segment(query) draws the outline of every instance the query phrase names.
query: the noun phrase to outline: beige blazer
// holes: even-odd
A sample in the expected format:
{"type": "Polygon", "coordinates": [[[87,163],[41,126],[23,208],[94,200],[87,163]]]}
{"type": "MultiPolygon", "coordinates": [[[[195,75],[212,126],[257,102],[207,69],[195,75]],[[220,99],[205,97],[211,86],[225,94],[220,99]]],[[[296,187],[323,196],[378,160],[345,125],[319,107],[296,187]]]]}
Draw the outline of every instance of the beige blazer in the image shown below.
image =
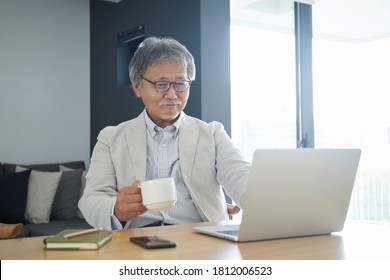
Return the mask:
{"type": "MultiPolygon", "coordinates": [[[[224,186],[225,192],[242,208],[242,202],[249,174],[250,164],[244,160],[241,154],[235,147],[221,124],[217,122],[206,123],[198,119],[188,116],[183,111],[183,117],[179,132],[179,151],[181,171],[186,185],[195,203],[209,221],[219,221],[228,219],[225,198],[221,186],[224,186]]],[[[146,127],[144,115],[145,111],[136,118],[118,125],[104,128],[99,134],[92,154],[90,166],[87,175],[87,184],[83,195],[79,202],[79,207],[88,223],[95,227],[111,228],[110,214],[119,188],[130,185],[136,180],[144,181],[146,172],[146,127]]]]}

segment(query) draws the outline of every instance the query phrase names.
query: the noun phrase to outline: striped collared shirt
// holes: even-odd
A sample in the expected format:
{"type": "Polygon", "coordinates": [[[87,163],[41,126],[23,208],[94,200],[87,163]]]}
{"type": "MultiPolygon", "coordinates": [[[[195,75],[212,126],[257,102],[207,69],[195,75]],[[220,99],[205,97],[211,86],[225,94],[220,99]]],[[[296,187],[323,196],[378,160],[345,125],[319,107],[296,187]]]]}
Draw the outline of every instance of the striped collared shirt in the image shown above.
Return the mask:
{"type": "Polygon", "coordinates": [[[164,211],[153,212],[149,211],[133,219],[129,224],[129,228],[137,228],[159,221],[169,224],[193,223],[202,221],[201,215],[194,204],[187,187],[184,182],[180,167],[179,148],[179,130],[181,125],[182,117],[181,115],[173,125],[163,128],[157,126],[150,118],[145,109],[144,114],[146,123],[147,135],[147,167],[145,180],[148,180],[171,177],[175,178],[175,182],[177,193],[177,201],[174,207],[168,210],[164,211]]]}

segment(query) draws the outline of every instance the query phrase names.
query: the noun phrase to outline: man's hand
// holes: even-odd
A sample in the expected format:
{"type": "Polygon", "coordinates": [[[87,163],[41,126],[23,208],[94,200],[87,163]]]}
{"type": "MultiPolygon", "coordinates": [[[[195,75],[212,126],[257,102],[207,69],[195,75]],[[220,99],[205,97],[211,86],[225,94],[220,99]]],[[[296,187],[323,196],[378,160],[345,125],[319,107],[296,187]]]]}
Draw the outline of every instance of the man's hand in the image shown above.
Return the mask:
{"type": "Polygon", "coordinates": [[[227,211],[229,215],[234,215],[240,212],[241,209],[236,205],[228,204],[227,205],[227,211]]]}
{"type": "Polygon", "coordinates": [[[121,221],[128,221],[139,215],[143,214],[147,211],[146,207],[142,203],[141,189],[138,186],[140,185],[141,181],[136,181],[130,186],[122,187],[118,192],[117,199],[115,205],[115,216],[121,221]]]}

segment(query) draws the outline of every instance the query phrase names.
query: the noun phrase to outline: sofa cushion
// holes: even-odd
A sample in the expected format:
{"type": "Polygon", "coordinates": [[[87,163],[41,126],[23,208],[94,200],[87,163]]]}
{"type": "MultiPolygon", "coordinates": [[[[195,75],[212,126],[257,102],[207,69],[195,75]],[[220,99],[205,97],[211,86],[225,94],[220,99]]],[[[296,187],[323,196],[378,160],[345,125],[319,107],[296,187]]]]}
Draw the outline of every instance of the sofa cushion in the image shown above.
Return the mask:
{"type": "Polygon", "coordinates": [[[26,223],[26,219],[24,217],[26,205],[27,197],[27,190],[30,171],[31,170],[27,170],[19,173],[9,174],[0,174],[0,222],[7,223],[26,223]]]}
{"type": "MultiPolygon", "coordinates": [[[[27,200],[26,204],[25,217],[29,223],[48,223],[50,219],[51,210],[62,172],[44,172],[40,171],[32,170],[29,178],[28,185],[27,200]]],[[[26,170],[22,167],[18,166],[16,168],[16,172],[26,170]]]]}
{"type": "Polygon", "coordinates": [[[81,178],[83,171],[82,169],[71,171],[63,171],[54,200],[51,211],[50,220],[66,220],[75,219],[77,213],[80,189],[81,185],[81,178]]]}
{"type": "MultiPolygon", "coordinates": [[[[86,184],[86,171],[84,170],[83,169],[81,179],[81,183],[78,200],[79,201],[84,192],[86,184]]],[[[77,209],[76,218],[80,219],[84,219],[84,217],[79,208],[77,206],[77,209]]],[[[74,170],[74,169],[61,165],[60,166],[60,170],[63,171],[70,171],[74,170]]]]}
{"type": "Polygon", "coordinates": [[[59,171],[59,165],[61,165],[74,169],[81,169],[85,170],[85,165],[83,161],[73,161],[71,162],[60,163],[40,164],[35,164],[27,165],[8,163],[3,163],[3,169],[5,173],[14,173],[17,165],[21,166],[35,170],[41,171],[52,172],[59,171]]]}
{"type": "Polygon", "coordinates": [[[25,230],[29,230],[29,234],[31,237],[38,236],[54,235],[65,229],[87,229],[92,228],[85,220],[81,219],[72,219],[74,220],[60,221],[51,221],[50,223],[44,224],[31,224],[25,225],[25,230]]]}

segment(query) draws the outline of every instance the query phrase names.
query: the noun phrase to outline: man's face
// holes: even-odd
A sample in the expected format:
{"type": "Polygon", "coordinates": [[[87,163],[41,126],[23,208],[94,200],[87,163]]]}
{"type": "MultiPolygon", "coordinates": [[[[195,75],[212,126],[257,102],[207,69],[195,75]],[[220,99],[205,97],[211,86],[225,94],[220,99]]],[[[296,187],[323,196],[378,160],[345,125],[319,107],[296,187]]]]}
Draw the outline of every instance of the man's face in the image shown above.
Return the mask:
{"type": "MultiPolygon", "coordinates": [[[[185,107],[189,96],[189,89],[183,92],[177,92],[172,84],[167,92],[161,93],[155,90],[155,86],[144,79],[140,84],[133,83],[133,88],[138,98],[142,98],[143,102],[150,117],[158,126],[165,127],[174,123],[179,115],[185,107]]],[[[148,80],[154,82],[175,82],[188,80],[186,69],[183,64],[175,61],[167,61],[152,65],[148,67],[143,77],[148,80]]]]}

